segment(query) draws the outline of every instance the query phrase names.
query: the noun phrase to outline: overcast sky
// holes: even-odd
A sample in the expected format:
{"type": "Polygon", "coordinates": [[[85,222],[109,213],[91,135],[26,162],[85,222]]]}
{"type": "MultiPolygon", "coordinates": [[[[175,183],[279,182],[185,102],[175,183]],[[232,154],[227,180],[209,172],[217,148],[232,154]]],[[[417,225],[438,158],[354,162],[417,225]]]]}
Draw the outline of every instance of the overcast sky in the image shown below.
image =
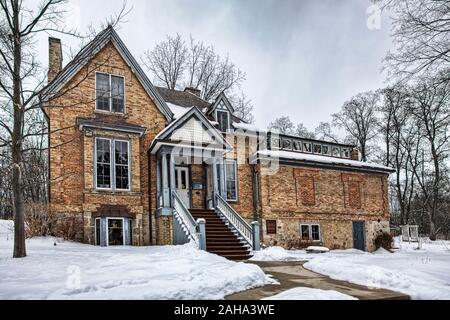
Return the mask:
{"type": "MultiPolygon", "coordinates": [[[[385,77],[381,73],[382,59],[391,45],[389,36],[390,26],[387,19],[381,19],[380,29],[371,29],[367,27],[369,0],[220,0],[129,0],[128,5],[133,8],[118,33],[138,61],[144,51],[151,48],[168,34],[180,33],[188,38],[191,33],[194,38],[213,45],[221,55],[229,54],[232,61],[248,75],[242,87],[255,106],[254,113],[257,125],[262,127],[278,116],[287,115],[295,122],[302,122],[312,131],[320,121],[329,121],[332,113],[337,112],[345,101],[356,93],[381,87],[385,77]]],[[[68,23],[84,31],[91,22],[95,25],[121,7],[122,0],[72,0],[68,23]]],[[[47,41],[42,41],[38,51],[47,60],[47,41]]],[[[75,41],[63,38],[63,44],[77,46],[75,41]]]]}

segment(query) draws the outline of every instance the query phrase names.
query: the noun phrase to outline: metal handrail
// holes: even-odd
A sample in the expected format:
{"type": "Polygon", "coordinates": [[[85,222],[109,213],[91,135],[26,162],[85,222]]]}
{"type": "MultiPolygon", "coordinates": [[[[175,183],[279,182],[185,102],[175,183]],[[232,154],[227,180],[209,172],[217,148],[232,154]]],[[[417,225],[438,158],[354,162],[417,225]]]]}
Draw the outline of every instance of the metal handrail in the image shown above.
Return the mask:
{"type": "Polygon", "coordinates": [[[198,231],[197,227],[197,223],[184,203],[179,197],[175,190],[172,192],[173,204],[174,214],[180,218],[179,220],[186,230],[185,230],[190,238],[198,245],[199,245],[198,231]]]}
{"type": "Polygon", "coordinates": [[[228,202],[224,199],[217,193],[214,194],[215,200],[216,208],[236,230],[244,239],[249,245],[253,247],[253,233],[251,225],[236,212],[228,202]]]}

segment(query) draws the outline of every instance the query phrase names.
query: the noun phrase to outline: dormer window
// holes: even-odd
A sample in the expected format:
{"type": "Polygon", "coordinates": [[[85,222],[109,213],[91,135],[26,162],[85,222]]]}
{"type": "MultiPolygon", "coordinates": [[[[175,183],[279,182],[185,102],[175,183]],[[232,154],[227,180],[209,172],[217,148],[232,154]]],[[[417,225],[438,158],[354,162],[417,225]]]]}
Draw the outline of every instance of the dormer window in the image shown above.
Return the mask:
{"type": "Polygon", "coordinates": [[[96,73],[96,110],[117,113],[124,113],[124,77],[118,76],[102,73],[96,73]]]}
{"type": "Polygon", "coordinates": [[[229,113],[228,111],[218,110],[216,112],[216,118],[219,125],[219,130],[222,132],[226,132],[229,130],[230,126],[230,122],[229,113]]]}

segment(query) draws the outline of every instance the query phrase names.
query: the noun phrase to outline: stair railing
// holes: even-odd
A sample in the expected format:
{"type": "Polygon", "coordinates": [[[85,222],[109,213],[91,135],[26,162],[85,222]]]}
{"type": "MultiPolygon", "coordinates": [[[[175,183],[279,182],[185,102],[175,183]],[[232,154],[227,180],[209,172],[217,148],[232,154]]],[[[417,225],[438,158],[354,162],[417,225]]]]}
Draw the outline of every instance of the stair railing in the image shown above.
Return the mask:
{"type": "Polygon", "coordinates": [[[194,241],[201,250],[206,250],[206,237],[205,220],[201,219],[195,220],[187,207],[174,190],[172,193],[173,205],[174,223],[178,223],[186,238],[186,242],[190,241],[190,240],[194,241]]]}
{"type": "Polygon", "coordinates": [[[255,251],[260,250],[259,227],[259,223],[256,221],[252,222],[251,225],[234,210],[231,205],[217,193],[214,193],[214,196],[216,208],[219,211],[238,233],[255,251]]]}

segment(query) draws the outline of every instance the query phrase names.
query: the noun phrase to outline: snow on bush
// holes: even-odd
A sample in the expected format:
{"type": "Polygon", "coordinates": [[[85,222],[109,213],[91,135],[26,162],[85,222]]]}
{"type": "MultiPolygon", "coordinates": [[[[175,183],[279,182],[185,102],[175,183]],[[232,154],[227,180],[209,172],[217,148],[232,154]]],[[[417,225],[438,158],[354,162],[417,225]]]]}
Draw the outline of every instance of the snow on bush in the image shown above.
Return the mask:
{"type": "Polygon", "coordinates": [[[296,261],[307,260],[312,256],[307,254],[305,250],[286,250],[281,247],[273,246],[275,247],[268,247],[259,251],[253,251],[253,257],[249,260],[256,261],[296,261]]]}

